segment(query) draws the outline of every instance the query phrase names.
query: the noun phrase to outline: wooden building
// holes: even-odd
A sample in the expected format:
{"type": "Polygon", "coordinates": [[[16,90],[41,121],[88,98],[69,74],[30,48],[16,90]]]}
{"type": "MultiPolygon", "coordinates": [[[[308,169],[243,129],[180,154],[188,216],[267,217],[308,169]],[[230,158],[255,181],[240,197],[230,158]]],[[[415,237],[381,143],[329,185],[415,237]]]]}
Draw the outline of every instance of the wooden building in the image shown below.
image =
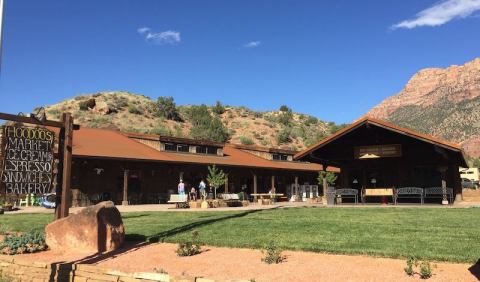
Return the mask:
{"type": "MultiPolygon", "coordinates": [[[[101,129],[82,128],[74,133],[72,176],[72,206],[85,206],[100,199],[110,199],[119,204],[127,201],[131,204],[154,203],[165,202],[170,193],[177,193],[177,186],[180,178],[188,185],[198,187],[199,182],[208,176],[207,166],[214,164],[225,172],[229,178],[219,192],[237,193],[243,191],[247,193],[266,193],[272,189],[278,193],[291,194],[290,186],[294,183],[303,184],[317,184],[318,171],[323,169],[321,164],[293,161],[295,151],[249,146],[226,144],[206,141],[113,131],[101,129]]],[[[338,171],[332,167],[331,171],[338,171]]]]}
{"type": "Polygon", "coordinates": [[[341,172],[337,182],[337,186],[359,189],[381,187],[441,187],[444,180],[447,187],[453,188],[457,200],[461,200],[462,196],[459,168],[467,166],[463,152],[459,145],[448,142],[395,125],[381,120],[365,117],[294,156],[295,160],[314,162],[327,166],[332,166],[340,168],[341,172]]]}

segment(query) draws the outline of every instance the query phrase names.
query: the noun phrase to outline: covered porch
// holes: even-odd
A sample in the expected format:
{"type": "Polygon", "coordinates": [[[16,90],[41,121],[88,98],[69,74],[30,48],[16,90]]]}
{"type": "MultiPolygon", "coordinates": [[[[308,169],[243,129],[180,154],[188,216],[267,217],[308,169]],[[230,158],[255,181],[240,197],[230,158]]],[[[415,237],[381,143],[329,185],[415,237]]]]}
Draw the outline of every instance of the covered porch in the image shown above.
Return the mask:
{"type": "MultiPolygon", "coordinates": [[[[364,202],[385,202],[385,198],[391,197],[386,201],[392,201],[399,188],[421,188],[424,197],[427,188],[452,188],[455,200],[462,200],[462,191],[458,166],[466,166],[466,162],[461,149],[458,145],[447,142],[382,121],[368,118],[364,118],[348,127],[325,139],[303,152],[296,155],[296,159],[320,163],[325,166],[332,166],[339,167],[341,171],[335,184],[336,188],[347,188],[357,190],[359,198],[364,202]]],[[[407,200],[405,202],[414,202],[418,199],[407,200]]]]}

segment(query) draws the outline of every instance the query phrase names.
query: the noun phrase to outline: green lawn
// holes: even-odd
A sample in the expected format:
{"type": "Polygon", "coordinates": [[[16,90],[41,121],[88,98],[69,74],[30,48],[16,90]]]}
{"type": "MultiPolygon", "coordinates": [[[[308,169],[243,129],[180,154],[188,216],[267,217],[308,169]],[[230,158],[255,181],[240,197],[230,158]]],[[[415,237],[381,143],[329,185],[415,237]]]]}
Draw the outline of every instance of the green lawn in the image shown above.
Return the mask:
{"type": "MultiPolygon", "coordinates": [[[[123,214],[128,239],[155,240],[159,239],[168,242],[176,242],[189,237],[192,230],[198,230],[202,244],[221,246],[260,248],[271,239],[275,239],[281,247],[286,249],[336,253],[359,254],[392,257],[401,257],[416,256],[420,258],[444,261],[475,262],[480,258],[480,209],[406,208],[291,208],[270,210],[239,212],[139,212],[123,214]]],[[[52,215],[38,214],[26,214],[22,215],[0,215],[0,223],[18,231],[39,230],[52,219],[52,215]]]]}

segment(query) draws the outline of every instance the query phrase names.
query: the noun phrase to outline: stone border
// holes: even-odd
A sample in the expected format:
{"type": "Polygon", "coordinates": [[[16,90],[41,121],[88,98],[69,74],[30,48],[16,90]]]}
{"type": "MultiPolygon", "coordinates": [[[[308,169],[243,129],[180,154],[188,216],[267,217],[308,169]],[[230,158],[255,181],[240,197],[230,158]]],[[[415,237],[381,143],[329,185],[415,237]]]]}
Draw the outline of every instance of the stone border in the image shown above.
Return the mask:
{"type": "Polygon", "coordinates": [[[140,272],[129,273],[88,264],[78,264],[65,262],[53,263],[47,263],[27,260],[13,256],[0,255],[0,276],[7,276],[19,282],[48,282],[52,281],[67,282],[138,282],[250,282],[247,280],[214,280],[201,277],[182,276],[178,277],[162,273],[140,272]]]}

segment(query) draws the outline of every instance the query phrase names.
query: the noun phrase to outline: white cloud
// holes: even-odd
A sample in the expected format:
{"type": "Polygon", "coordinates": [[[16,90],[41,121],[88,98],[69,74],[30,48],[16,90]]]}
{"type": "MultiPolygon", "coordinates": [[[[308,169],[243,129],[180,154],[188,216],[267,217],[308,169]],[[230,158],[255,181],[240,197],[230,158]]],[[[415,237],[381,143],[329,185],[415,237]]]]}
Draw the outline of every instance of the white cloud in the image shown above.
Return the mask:
{"type": "Polygon", "coordinates": [[[392,29],[402,28],[411,29],[422,26],[440,26],[454,19],[461,18],[465,18],[480,10],[480,0],[444,0],[426,9],[421,11],[412,19],[405,20],[392,26],[392,29]]]}
{"type": "Polygon", "coordinates": [[[244,45],[245,48],[253,48],[258,47],[262,44],[261,43],[260,41],[253,41],[249,42],[245,44],[244,45]]]}
{"type": "Polygon", "coordinates": [[[168,44],[173,45],[179,43],[181,40],[181,36],[180,32],[176,31],[170,30],[159,32],[158,33],[154,32],[148,27],[142,27],[137,29],[137,32],[144,37],[147,42],[151,42],[155,44],[162,45],[168,44]]]}
{"type": "Polygon", "coordinates": [[[151,29],[148,27],[140,27],[142,28],[138,28],[137,31],[139,34],[143,34],[149,32],[150,32],[151,29]]]}

